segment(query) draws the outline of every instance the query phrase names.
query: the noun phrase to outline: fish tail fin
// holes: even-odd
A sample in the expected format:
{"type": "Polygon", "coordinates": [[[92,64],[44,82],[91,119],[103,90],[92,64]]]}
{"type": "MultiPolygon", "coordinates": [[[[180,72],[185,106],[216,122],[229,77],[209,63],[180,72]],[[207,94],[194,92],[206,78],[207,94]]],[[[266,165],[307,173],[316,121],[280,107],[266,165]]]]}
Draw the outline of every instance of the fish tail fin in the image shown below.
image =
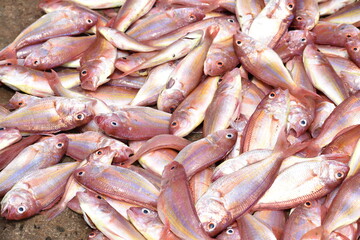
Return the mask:
{"type": "Polygon", "coordinates": [[[315,101],[322,101],[324,100],[321,96],[316,93],[306,89],[302,88],[296,88],[296,89],[291,91],[291,93],[300,99],[305,99],[309,98],[315,101]]]}
{"type": "Polygon", "coordinates": [[[43,213],[46,217],[49,220],[53,219],[64,211],[66,207],[66,204],[64,207],[64,205],[60,203],[58,204],[54,207],[43,213]]]}
{"type": "Polygon", "coordinates": [[[322,236],[324,231],[323,226],[318,226],[320,227],[317,227],[309,231],[301,237],[301,240],[319,240],[323,239],[322,236]]]}
{"type": "Polygon", "coordinates": [[[16,50],[15,46],[14,46],[11,44],[9,45],[0,51],[0,60],[11,59],[15,59],[17,58],[16,54],[16,50]]]}
{"type": "Polygon", "coordinates": [[[293,145],[289,146],[289,144],[287,140],[286,127],[285,125],[280,132],[278,139],[274,148],[274,152],[277,153],[282,154],[280,155],[284,158],[291,156],[309,146],[310,142],[311,141],[297,143],[293,145]]]}
{"type": "Polygon", "coordinates": [[[51,70],[51,73],[47,73],[47,80],[50,87],[53,91],[55,95],[73,98],[85,97],[81,94],[70,90],[65,88],[62,84],[60,79],[57,73],[53,70],[51,70]]]}

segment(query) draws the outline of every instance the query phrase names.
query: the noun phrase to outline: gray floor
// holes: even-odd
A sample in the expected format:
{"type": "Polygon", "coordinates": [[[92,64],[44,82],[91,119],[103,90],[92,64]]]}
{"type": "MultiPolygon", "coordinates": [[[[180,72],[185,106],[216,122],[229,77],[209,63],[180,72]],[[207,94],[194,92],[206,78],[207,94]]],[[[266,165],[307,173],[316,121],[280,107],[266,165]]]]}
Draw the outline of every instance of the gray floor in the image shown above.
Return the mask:
{"type": "MultiPolygon", "coordinates": [[[[0,217],[0,240],[74,240],[87,239],[88,234],[91,230],[87,226],[81,215],[76,214],[69,210],[67,210],[56,218],[48,222],[42,215],[39,215],[29,219],[20,221],[7,221],[3,218],[0,217]]],[[[39,0],[0,0],[0,50],[13,40],[14,40],[19,33],[43,14],[37,7],[39,0]]],[[[14,92],[3,86],[0,89],[0,104],[5,104],[14,92]]]]}

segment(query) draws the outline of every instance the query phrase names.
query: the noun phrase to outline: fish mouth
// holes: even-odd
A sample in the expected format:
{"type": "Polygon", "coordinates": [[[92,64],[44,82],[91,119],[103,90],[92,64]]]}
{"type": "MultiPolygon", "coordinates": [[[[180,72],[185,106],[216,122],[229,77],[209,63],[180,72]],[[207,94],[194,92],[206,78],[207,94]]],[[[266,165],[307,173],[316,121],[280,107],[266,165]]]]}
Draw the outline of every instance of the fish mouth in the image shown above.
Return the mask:
{"type": "Polygon", "coordinates": [[[86,80],[81,82],[81,87],[86,90],[92,91],[96,91],[98,87],[95,80],[91,79],[92,80],[86,80]]]}
{"type": "Polygon", "coordinates": [[[97,116],[95,116],[94,119],[95,123],[100,127],[101,127],[101,124],[102,126],[105,119],[103,116],[99,115],[97,116]]]}

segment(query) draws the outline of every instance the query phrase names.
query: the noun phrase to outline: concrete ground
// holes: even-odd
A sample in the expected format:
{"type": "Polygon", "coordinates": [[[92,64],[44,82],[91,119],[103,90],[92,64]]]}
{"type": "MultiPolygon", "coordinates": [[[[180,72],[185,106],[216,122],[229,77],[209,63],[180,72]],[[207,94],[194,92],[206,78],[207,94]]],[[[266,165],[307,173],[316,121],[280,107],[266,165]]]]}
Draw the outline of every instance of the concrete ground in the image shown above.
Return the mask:
{"type": "MultiPolygon", "coordinates": [[[[87,225],[81,216],[69,210],[67,210],[54,219],[49,222],[43,215],[38,215],[29,219],[20,221],[8,221],[0,217],[0,240],[75,240],[86,239],[91,230],[87,225]]],[[[8,44],[13,41],[20,32],[44,14],[37,7],[39,0],[0,0],[0,49],[4,48],[8,44]]],[[[0,104],[5,104],[14,93],[13,91],[8,89],[7,87],[1,86],[0,89],[0,104]]]]}

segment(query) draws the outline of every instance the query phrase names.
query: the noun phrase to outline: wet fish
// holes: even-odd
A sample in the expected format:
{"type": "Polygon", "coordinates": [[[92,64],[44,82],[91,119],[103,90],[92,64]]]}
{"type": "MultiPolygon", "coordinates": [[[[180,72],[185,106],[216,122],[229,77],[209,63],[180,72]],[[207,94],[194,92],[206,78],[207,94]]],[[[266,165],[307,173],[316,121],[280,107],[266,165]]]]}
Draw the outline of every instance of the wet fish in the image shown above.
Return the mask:
{"type": "Polygon", "coordinates": [[[162,222],[169,226],[170,230],[181,239],[212,239],[206,233],[202,227],[196,212],[193,201],[190,194],[189,185],[187,181],[187,176],[184,168],[181,163],[174,161],[166,166],[163,172],[162,179],[161,190],[158,201],[157,210],[160,218],[162,222]]]}
{"type": "Polygon", "coordinates": [[[339,105],[343,101],[349,96],[342,81],[326,58],[325,55],[318,51],[313,43],[306,46],[303,55],[303,60],[305,69],[314,87],[321,91],[337,105],[339,105]]]}
{"type": "Polygon", "coordinates": [[[54,166],[33,171],[27,174],[19,181],[15,184],[9,192],[7,192],[1,202],[1,216],[11,220],[18,220],[31,217],[47,207],[51,207],[54,202],[63,194],[67,180],[73,171],[80,163],[74,162],[68,163],[59,164],[54,166]]]}
{"type": "Polygon", "coordinates": [[[199,198],[205,193],[212,182],[212,177],[214,169],[215,168],[211,166],[197,173],[191,178],[189,182],[191,194],[193,199],[195,204],[199,198]]]}
{"type": "Polygon", "coordinates": [[[225,229],[225,230],[216,237],[216,239],[221,240],[241,240],[241,237],[237,223],[235,223],[233,224],[225,229]]]}
{"type": "Polygon", "coordinates": [[[87,217],[91,219],[92,223],[106,236],[111,239],[136,240],[145,240],[145,238],[124,218],[111,207],[100,195],[88,191],[86,192],[80,192],[76,194],[79,200],[81,209],[87,217]]]}
{"type": "Polygon", "coordinates": [[[336,12],[347,5],[354,3],[357,0],[342,0],[338,1],[334,0],[329,0],[325,2],[319,4],[319,8],[320,14],[321,16],[335,13],[336,12]]]}
{"type": "Polygon", "coordinates": [[[4,196],[6,192],[10,190],[23,176],[31,171],[48,167],[53,165],[59,162],[64,154],[66,150],[68,143],[68,139],[64,134],[60,134],[55,136],[46,138],[34,144],[27,147],[20,152],[0,173],[0,195],[4,196]]]}
{"type": "Polygon", "coordinates": [[[213,99],[206,111],[203,126],[203,135],[206,136],[216,131],[221,129],[225,129],[229,127],[231,122],[239,115],[242,97],[241,93],[242,89],[240,71],[238,68],[234,68],[234,69],[223,76],[221,81],[216,91],[213,99]]]}
{"type": "Polygon", "coordinates": [[[350,39],[349,38],[345,44],[345,48],[347,49],[350,59],[359,67],[360,67],[360,33],[355,37],[350,39]]]}
{"type": "Polygon", "coordinates": [[[142,140],[149,139],[159,134],[169,134],[169,124],[171,115],[162,111],[158,110],[148,107],[126,107],[124,106],[121,110],[113,113],[97,115],[95,119],[96,124],[108,135],[117,138],[121,139],[134,140],[142,140]]]}
{"type": "Polygon", "coordinates": [[[248,120],[254,112],[256,109],[258,105],[265,96],[264,92],[253,83],[250,81],[246,79],[242,78],[242,94],[241,92],[242,98],[240,108],[240,114],[241,114],[248,120]]]}
{"type": "Polygon", "coordinates": [[[220,77],[208,77],[197,86],[180,104],[172,114],[170,119],[169,132],[171,134],[182,137],[186,136],[190,133],[203,122],[206,115],[205,113],[207,110],[213,99],[218,86],[218,84],[220,77]]]}

